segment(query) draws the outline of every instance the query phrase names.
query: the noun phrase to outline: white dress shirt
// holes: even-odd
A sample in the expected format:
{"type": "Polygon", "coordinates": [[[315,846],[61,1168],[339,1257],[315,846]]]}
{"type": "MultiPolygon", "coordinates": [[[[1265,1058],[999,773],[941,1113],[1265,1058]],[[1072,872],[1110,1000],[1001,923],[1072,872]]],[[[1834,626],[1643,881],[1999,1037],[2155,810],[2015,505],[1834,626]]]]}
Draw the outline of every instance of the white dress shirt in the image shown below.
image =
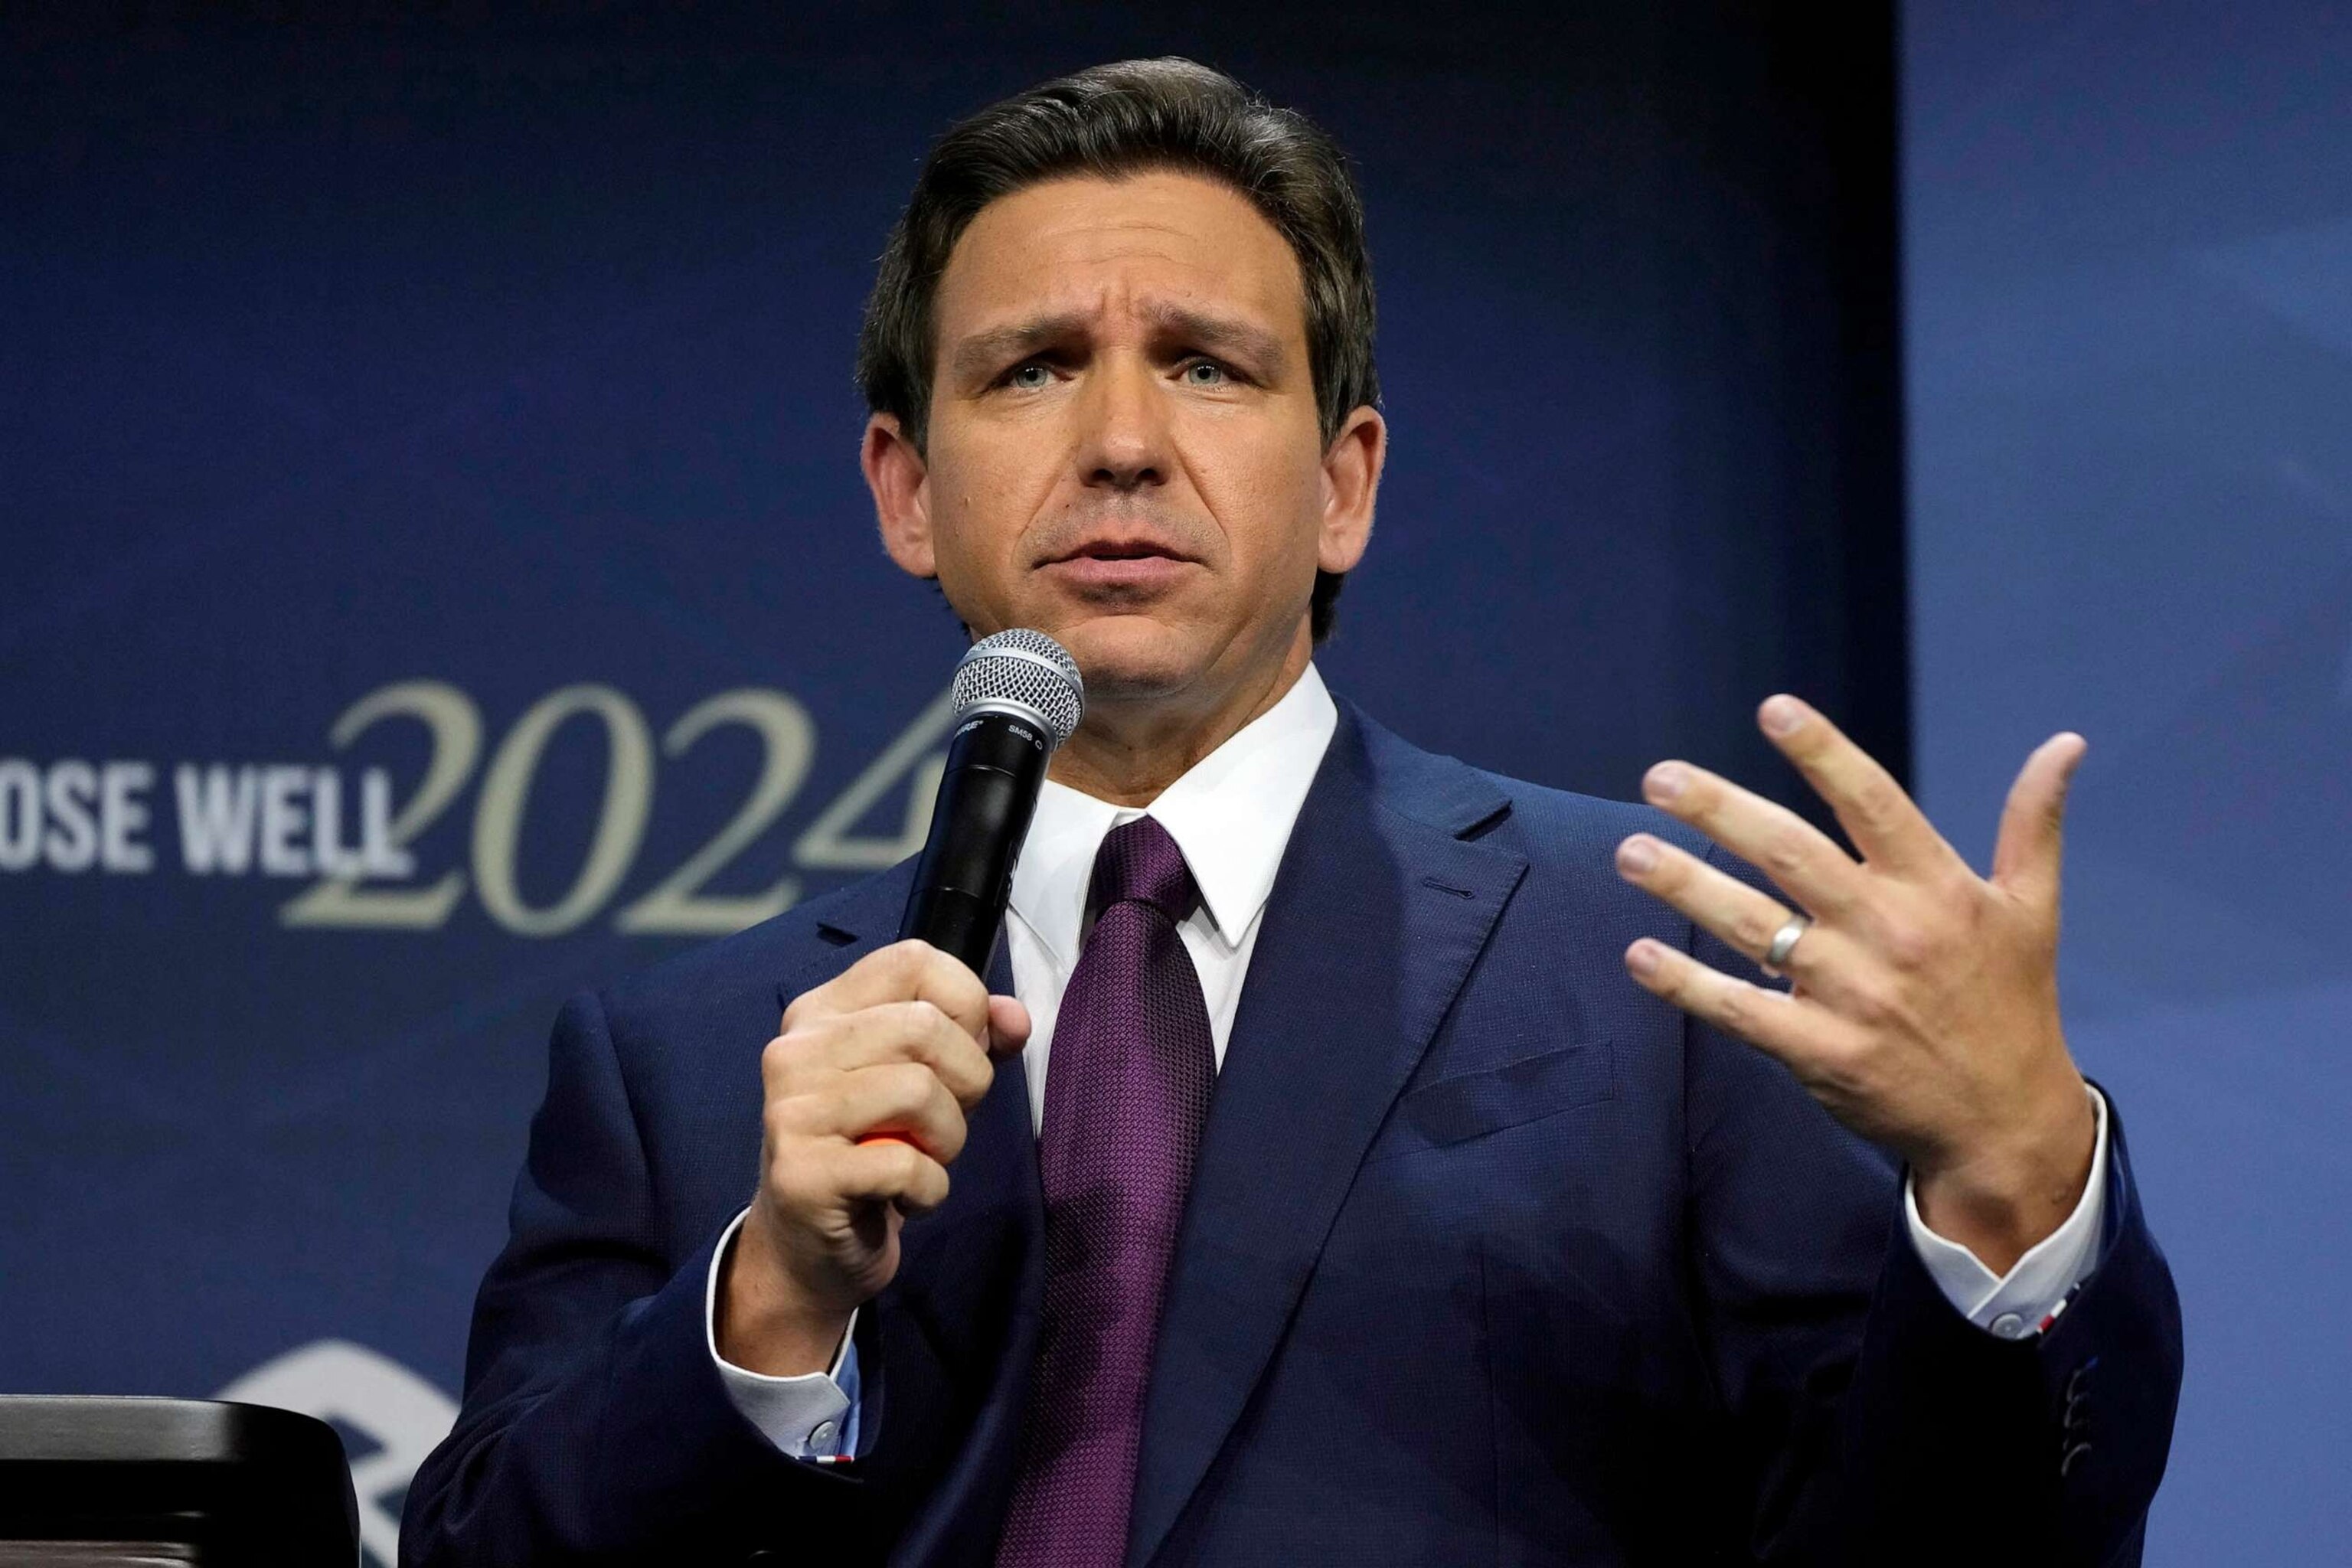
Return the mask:
{"type": "MultiPolygon", "coordinates": [[[[1216,1065],[1222,1068],[1245,974],[1280,859],[1338,721],[1337,709],[1312,664],[1288,693],[1141,808],[1116,806],[1050,781],[1045,785],[1014,874],[1005,932],[1016,995],[1030,1012],[1034,1029],[1023,1054],[1034,1129],[1042,1125],[1045,1079],[1059,1004],[1079,954],[1093,861],[1109,829],[1146,814],[1157,819],[1179,847],[1202,894],[1202,904],[1178,929],[1202,985],[1216,1065]]],[[[1970,1321],[2005,1338],[2034,1332],[2078,1283],[2094,1255],[2103,1210],[2106,1156],[2106,1109],[2096,1093],[2098,1144],[2085,1194],[2068,1221],[1998,1278],[1969,1251],[1927,1230],[1906,1187],[1906,1212],[1913,1242],[1939,1289],[1970,1321]]],[[[829,1372],[774,1378],[736,1367],[719,1356],[712,1330],[709,1351],[736,1407],[783,1452],[816,1460],[856,1449],[856,1357],[848,1333],[829,1372]]],[[[716,1284],[740,1215],[716,1252],[707,1288],[707,1316],[715,1325],[716,1284]]]]}

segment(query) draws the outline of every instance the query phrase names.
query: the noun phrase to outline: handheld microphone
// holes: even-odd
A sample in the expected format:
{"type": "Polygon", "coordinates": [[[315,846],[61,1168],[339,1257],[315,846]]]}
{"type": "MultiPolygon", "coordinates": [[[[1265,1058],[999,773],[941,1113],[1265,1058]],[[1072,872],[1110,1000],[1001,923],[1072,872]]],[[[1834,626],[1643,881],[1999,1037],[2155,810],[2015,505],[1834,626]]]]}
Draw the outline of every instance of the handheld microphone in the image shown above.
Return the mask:
{"type": "Polygon", "coordinates": [[[1010,628],[973,644],[958,667],[953,684],[955,726],[929,831],[898,933],[900,939],[921,938],[985,975],[1007,904],[1014,865],[1030,824],[1052,752],[1076,730],[1084,711],[1083,684],[1074,658],[1053,639],[1034,630],[1010,628]]]}

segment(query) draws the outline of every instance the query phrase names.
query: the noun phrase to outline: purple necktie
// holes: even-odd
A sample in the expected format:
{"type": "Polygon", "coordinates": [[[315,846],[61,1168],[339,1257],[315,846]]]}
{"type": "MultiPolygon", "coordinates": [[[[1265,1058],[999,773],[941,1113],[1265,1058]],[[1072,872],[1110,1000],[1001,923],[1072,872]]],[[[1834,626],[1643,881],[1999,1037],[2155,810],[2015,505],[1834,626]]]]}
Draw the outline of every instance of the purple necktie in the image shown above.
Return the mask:
{"type": "Polygon", "coordinates": [[[1160,825],[1147,816],[1111,830],[1097,853],[1088,901],[1097,917],[1064,994],[1051,1044],[1039,1148],[1046,1223],[1043,1333],[1013,1497],[996,1559],[999,1568],[1087,1568],[1123,1562],[1147,1392],[1167,1275],[1214,1080],[1213,1036],[1198,976],[1177,930],[1198,899],[1181,850],[1160,825]]]}

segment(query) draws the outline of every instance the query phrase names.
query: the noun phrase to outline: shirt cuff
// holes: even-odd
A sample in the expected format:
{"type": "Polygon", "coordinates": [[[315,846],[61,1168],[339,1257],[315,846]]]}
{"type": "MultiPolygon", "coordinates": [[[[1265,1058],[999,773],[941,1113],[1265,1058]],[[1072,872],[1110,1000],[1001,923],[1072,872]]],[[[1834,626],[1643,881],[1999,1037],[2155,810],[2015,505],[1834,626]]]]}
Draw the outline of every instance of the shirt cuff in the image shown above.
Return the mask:
{"type": "Polygon", "coordinates": [[[1997,1278],[1972,1251],[1935,1233],[1923,1221],[1916,1200],[1916,1178],[1906,1176],[1905,1210],[1911,1240],[1927,1271],[1948,1300],[1971,1322],[2002,1339],[2021,1340],[2046,1329],[2095,1265],[2106,1198],[2108,1152],[2108,1107],[2101,1092],[2086,1086],[2095,1106],[2097,1125],[2094,1158],[2084,1193],[2073,1213],[2057,1229],[2022,1255],[2006,1275],[1997,1278]]]}
{"type": "Polygon", "coordinates": [[[720,1355],[715,1341],[716,1295],[721,1268],[748,1212],[748,1207],[730,1223],[715,1251],[706,1285],[706,1336],[709,1353],[733,1406],[781,1452],[794,1458],[832,1458],[849,1449],[855,1435],[856,1409],[855,1390],[854,1337],[855,1311],[829,1371],[784,1377],[761,1374],[730,1363],[720,1355]]]}

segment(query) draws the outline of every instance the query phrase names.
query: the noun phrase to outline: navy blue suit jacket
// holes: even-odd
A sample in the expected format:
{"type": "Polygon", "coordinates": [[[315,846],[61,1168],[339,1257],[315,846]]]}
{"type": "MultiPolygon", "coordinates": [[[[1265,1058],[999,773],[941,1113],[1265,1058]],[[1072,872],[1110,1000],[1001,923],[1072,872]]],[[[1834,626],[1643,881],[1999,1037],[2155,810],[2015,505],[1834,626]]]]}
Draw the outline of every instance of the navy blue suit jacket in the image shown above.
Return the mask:
{"type": "MultiPolygon", "coordinates": [[[[1687,1020],[1629,982],[1620,955],[1636,935],[1663,933],[1738,972],[1741,962],[1616,877],[1612,849],[1633,828],[1705,847],[1660,814],[1507,781],[1411,747],[1346,706],[1281,863],[1216,1089],[1169,1288],[1136,1486],[1131,1564],[2131,1563],[2167,1452],[2181,1363],[2177,1299],[2134,1192],[2118,1120],[2096,1272],[2048,1335],[2008,1343],[1973,1328],[1941,1297],[1900,1229],[1898,1171],[1843,1130],[1769,1058],[1687,1020]]],[[[909,876],[904,866],[565,1008],[504,1248],[479,1292],[459,1421],[411,1487],[401,1555],[417,1567],[574,1561],[989,1563],[1005,1502],[1038,1326],[1042,1207],[1023,1068],[1007,1063],[977,1111],[944,1208],[908,1226],[898,1277],[859,1317],[862,1447],[850,1467],[820,1468],[782,1457],[732,1407],[705,1348],[704,1283],[717,1237],[756,1184],[761,1055],[783,1003],[893,938],[909,876]]]]}

